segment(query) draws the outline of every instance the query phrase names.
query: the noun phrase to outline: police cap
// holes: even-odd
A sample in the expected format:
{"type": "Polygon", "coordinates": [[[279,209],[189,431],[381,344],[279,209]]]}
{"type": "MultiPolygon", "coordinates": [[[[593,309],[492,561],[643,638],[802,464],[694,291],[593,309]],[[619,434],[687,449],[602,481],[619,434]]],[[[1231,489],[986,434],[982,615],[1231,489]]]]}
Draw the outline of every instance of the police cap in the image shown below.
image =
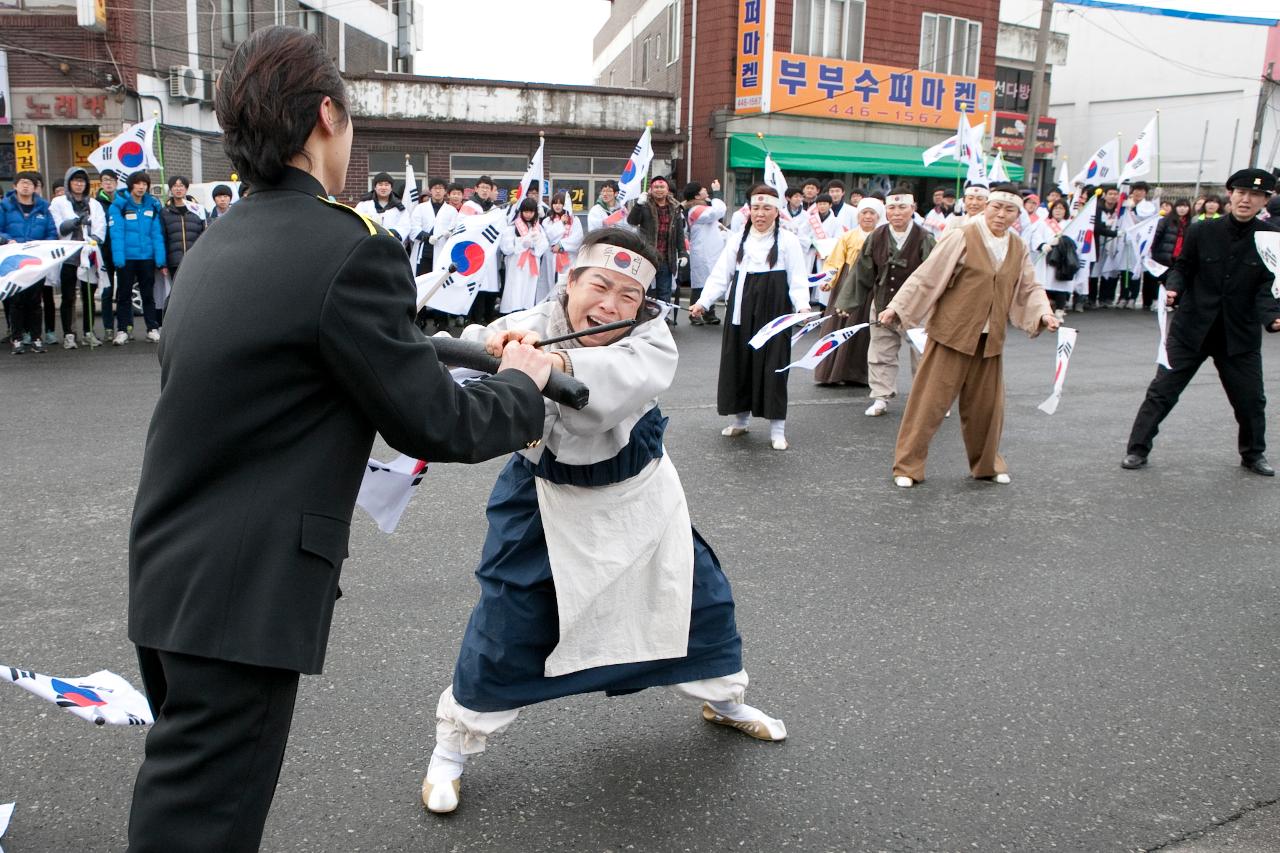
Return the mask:
{"type": "Polygon", "coordinates": [[[1230,190],[1237,189],[1259,191],[1269,195],[1276,190],[1276,176],[1264,170],[1255,168],[1250,168],[1237,171],[1226,181],[1226,188],[1230,190]]]}

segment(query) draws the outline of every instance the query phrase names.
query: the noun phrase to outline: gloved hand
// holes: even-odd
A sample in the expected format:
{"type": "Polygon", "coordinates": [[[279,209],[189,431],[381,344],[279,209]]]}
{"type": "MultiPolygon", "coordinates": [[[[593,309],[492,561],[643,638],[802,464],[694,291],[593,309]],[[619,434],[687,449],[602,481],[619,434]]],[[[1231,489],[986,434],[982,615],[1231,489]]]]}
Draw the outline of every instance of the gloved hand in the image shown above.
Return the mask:
{"type": "Polygon", "coordinates": [[[637,204],[647,204],[648,199],[647,192],[641,192],[637,199],[637,204]]]}
{"type": "Polygon", "coordinates": [[[438,237],[434,234],[428,240],[429,244],[433,246],[437,244],[438,237]]]}
{"type": "Polygon", "coordinates": [[[80,219],[68,219],[61,223],[58,229],[59,235],[63,237],[66,237],[74,233],[79,226],[80,228],[80,219]]]}
{"type": "Polygon", "coordinates": [[[683,268],[687,266],[688,262],[688,258],[685,256],[681,256],[678,260],[678,267],[683,268]]]}

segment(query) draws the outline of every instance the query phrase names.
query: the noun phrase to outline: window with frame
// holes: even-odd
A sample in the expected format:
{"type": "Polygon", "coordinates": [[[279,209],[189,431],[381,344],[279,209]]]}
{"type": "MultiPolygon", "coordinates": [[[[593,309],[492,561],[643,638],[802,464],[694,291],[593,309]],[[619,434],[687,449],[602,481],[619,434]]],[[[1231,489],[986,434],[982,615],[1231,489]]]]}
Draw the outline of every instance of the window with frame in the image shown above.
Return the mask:
{"type": "Polygon", "coordinates": [[[650,54],[651,38],[645,38],[641,44],[641,58],[640,79],[642,83],[647,83],[650,76],[650,54]]]}
{"type": "Polygon", "coordinates": [[[792,53],[856,61],[862,60],[865,17],[865,0],[795,0],[792,35],[792,53]]]}
{"type": "Polygon", "coordinates": [[[249,0],[222,0],[222,33],[223,41],[228,44],[236,44],[247,38],[251,32],[250,11],[249,0]]]}
{"type": "Polygon", "coordinates": [[[682,42],[682,0],[674,0],[667,9],[667,28],[668,40],[666,61],[668,65],[678,61],[682,42]]]}
{"type": "Polygon", "coordinates": [[[924,71],[960,76],[974,77],[978,76],[981,41],[981,22],[937,13],[923,13],[922,20],[919,68],[924,71]]]}
{"type": "MultiPolygon", "coordinates": [[[[398,192],[403,190],[402,183],[405,177],[406,152],[402,150],[392,151],[371,150],[368,155],[368,174],[367,179],[368,189],[372,190],[372,177],[381,172],[387,172],[393,179],[393,183],[398,192]]],[[[410,159],[415,173],[415,180],[421,188],[428,179],[428,155],[425,151],[409,152],[410,159]]]]}
{"type": "Polygon", "coordinates": [[[302,29],[317,35],[322,39],[324,38],[324,16],[322,12],[304,5],[300,4],[298,12],[298,21],[297,26],[302,29]]]}

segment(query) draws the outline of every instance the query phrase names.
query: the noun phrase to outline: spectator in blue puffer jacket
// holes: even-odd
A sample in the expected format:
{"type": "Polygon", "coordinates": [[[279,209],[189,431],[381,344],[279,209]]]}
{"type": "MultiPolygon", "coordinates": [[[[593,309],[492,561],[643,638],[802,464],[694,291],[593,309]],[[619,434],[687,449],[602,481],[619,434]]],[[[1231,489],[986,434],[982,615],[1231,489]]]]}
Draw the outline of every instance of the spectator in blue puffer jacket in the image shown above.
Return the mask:
{"type": "Polygon", "coordinates": [[[159,342],[159,322],[154,299],[155,274],[157,269],[166,265],[166,251],[164,235],[160,219],[162,208],[158,200],[150,194],[151,180],[146,171],[136,171],[128,177],[125,187],[118,190],[108,215],[108,229],[111,252],[117,272],[116,301],[116,333],[114,344],[121,347],[130,340],[127,330],[132,323],[132,290],[136,281],[140,293],[148,341],[159,342]]]}
{"type": "MultiPolygon", "coordinates": [[[[38,172],[20,172],[16,177],[14,188],[8,192],[0,203],[0,243],[57,239],[57,230],[47,201],[36,193],[36,186],[42,180],[38,172]]],[[[13,355],[23,354],[29,350],[44,353],[41,299],[42,282],[23,290],[6,300],[6,311],[9,316],[13,355]]]]}

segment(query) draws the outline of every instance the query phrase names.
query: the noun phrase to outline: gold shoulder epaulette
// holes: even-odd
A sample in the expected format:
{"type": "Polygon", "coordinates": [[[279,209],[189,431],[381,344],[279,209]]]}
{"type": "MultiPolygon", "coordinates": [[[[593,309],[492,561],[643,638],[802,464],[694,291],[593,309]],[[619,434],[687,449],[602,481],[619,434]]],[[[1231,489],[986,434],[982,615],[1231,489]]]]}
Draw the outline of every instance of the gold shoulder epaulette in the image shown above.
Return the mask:
{"type": "Polygon", "coordinates": [[[364,224],[368,230],[370,236],[376,236],[379,232],[388,233],[372,220],[363,214],[351,207],[323,196],[317,195],[317,198],[331,207],[342,210],[359,218],[364,224]]]}

